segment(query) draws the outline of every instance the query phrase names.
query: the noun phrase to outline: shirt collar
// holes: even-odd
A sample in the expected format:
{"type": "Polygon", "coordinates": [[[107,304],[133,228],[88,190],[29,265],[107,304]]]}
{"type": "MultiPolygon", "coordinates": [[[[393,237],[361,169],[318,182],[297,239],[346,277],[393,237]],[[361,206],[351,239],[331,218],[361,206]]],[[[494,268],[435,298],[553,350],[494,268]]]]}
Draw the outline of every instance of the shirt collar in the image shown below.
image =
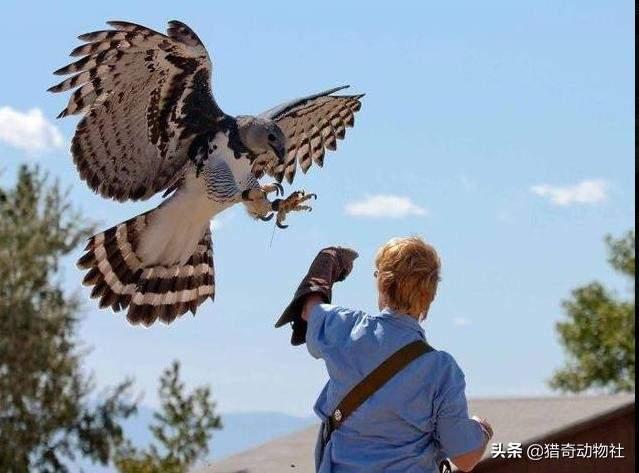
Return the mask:
{"type": "Polygon", "coordinates": [[[425,333],[423,328],[420,324],[415,318],[408,315],[396,312],[388,308],[386,308],[376,315],[376,317],[387,319],[395,322],[402,326],[415,331],[419,332],[425,339],[425,333]]]}

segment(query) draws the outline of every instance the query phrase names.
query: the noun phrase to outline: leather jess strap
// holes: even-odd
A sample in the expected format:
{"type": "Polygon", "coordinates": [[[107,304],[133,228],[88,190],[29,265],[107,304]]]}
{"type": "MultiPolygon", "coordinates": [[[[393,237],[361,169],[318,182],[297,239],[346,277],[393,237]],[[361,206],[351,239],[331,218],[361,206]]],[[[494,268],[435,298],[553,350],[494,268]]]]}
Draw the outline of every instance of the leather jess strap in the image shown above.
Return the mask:
{"type": "Polygon", "coordinates": [[[371,372],[345,396],[334,411],[329,420],[330,433],[337,428],[358,408],[393,377],[420,356],[433,350],[429,344],[422,340],[418,340],[408,344],[394,353],[371,372]]]}

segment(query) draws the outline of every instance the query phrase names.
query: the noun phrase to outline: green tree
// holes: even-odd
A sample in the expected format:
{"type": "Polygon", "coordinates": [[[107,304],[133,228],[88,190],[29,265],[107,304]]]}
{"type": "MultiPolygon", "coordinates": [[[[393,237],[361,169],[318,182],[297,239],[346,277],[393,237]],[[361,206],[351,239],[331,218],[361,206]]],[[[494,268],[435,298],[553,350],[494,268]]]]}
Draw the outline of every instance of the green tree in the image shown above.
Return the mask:
{"type": "Polygon", "coordinates": [[[591,388],[602,388],[612,392],[634,391],[635,383],[635,314],[634,295],[635,273],[635,231],[629,231],[621,238],[605,237],[609,252],[609,262],[613,268],[627,278],[632,288],[632,296],[626,301],[597,281],[574,290],[571,297],[562,303],[569,320],[557,323],[560,340],[568,354],[568,360],[565,367],[556,372],[549,383],[552,388],[572,392],[578,392],[591,388]]]}
{"type": "Polygon", "coordinates": [[[19,170],[15,187],[6,189],[0,188],[0,471],[18,473],[30,471],[59,472],[69,471],[65,463],[78,455],[106,465],[116,448],[122,441],[122,430],[118,421],[135,412],[135,403],[130,400],[130,381],[124,381],[98,397],[92,377],[80,368],[84,353],[75,336],[78,324],[79,300],[65,293],[56,278],[61,259],[68,254],[93,230],[68,203],[68,197],[56,183],[51,184],[39,169],[22,166],[19,170]]]}
{"type": "Polygon", "coordinates": [[[211,399],[209,387],[198,387],[190,394],[186,394],[184,384],[180,379],[180,365],[175,361],[171,367],[167,368],[160,379],[159,397],[161,405],[160,412],[154,413],[154,422],[150,428],[156,443],[143,450],[137,449],[128,441],[124,442],[115,454],[114,464],[120,473],[185,473],[199,459],[208,453],[208,444],[214,430],[222,428],[221,418],[215,413],[215,404],[211,399]]]}

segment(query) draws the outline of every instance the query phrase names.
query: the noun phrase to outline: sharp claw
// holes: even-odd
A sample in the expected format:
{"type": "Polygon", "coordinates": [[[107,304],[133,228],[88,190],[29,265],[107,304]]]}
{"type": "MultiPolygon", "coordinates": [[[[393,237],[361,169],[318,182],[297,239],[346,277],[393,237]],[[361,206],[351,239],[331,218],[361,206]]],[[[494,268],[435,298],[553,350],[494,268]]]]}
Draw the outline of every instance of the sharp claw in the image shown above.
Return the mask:
{"type": "Polygon", "coordinates": [[[284,190],[283,186],[279,183],[275,183],[273,184],[276,188],[276,195],[281,196],[285,195],[284,194],[284,190]]]}
{"type": "Polygon", "coordinates": [[[288,228],[288,226],[282,223],[289,212],[306,210],[305,211],[311,212],[312,210],[311,206],[301,205],[304,202],[311,199],[317,199],[317,195],[313,193],[307,193],[301,189],[292,193],[288,197],[281,199],[276,199],[271,202],[271,208],[277,215],[276,226],[282,229],[288,228]]]}
{"type": "Polygon", "coordinates": [[[267,216],[260,216],[259,219],[266,222],[271,220],[273,218],[274,214],[275,213],[272,213],[267,216]]]}

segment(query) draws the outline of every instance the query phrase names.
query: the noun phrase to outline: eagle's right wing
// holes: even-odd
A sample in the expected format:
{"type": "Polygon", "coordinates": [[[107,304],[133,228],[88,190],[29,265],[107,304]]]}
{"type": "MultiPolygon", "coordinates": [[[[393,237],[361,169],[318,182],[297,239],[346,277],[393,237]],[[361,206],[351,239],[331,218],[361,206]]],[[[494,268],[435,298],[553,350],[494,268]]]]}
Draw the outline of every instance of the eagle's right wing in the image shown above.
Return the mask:
{"type": "Polygon", "coordinates": [[[56,71],[57,75],[76,74],[48,90],[59,93],[79,87],[71,96],[68,104],[58,117],[76,114],[84,115],[77,126],[72,145],[73,158],[82,179],[98,194],[121,201],[145,199],[167,188],[189,158],[189,148],[195,136],[215,128],[216,122],[225,116],[212,97],[210,81],[212,66],[207,51],[195,33],[183,23],[170,21],[166,35],[140,25],[119,21],[110,21],[112,29],[83,34],[78,38],[88,42],[72,51],[71,56],[84,56],[77,61],[56,71]]]}

